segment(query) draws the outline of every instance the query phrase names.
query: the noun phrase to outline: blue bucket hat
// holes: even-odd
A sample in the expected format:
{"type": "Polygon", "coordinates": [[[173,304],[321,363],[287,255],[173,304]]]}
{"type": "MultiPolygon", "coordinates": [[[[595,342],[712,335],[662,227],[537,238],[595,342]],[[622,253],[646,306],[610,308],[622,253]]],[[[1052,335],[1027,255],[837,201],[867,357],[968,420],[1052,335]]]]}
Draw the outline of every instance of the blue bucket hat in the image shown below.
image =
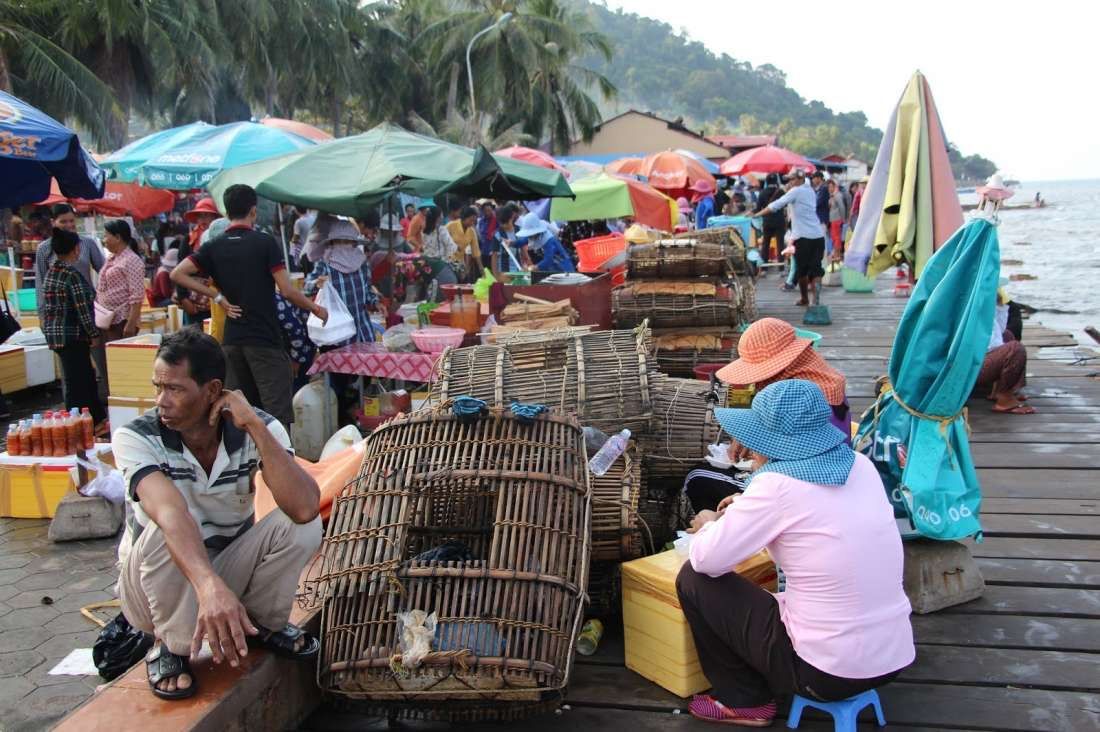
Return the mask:
{"type": "Polygon", "coordinates": [[[715,416],[722,428],[742,445],[757,453],[776,461],[800,460],[817,456],[847,442],[847,436],[829,422],[831,410],[820,387],[809,381],[797,379],[775,382],[757,394],[750,409],[715,408],[715,416]]]}

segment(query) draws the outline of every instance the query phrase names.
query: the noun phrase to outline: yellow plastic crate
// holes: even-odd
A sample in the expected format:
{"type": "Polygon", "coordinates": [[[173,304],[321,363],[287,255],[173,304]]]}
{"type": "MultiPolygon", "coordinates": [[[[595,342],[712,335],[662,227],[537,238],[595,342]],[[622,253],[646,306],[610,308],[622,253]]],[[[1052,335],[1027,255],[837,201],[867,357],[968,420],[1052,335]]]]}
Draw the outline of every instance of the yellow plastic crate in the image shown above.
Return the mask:
{"type": "Polygon", "coordinates": [[[139,334],[139,335],[114,341],[106,344],[108,382],[111,395],[119,397],[146,398],[155,398],[155,391],[152,383],[153,363],[162,338],[160,334],[139,334]]]}
{"type": "MultiPolygon", "coordinates": [[[[674,549],[622,564],[622,585],[625,661],[626,667],[678,696],[686,698],[711,687],[701,669],[689,626],[680,607],[675,587],[676,577],[686,559],[674,549]]],[[[774,565],[766,552],[762,551],[737,566],[736,570],[745,577],[770,589],[774,588],[776,576],[774,565]]]]}

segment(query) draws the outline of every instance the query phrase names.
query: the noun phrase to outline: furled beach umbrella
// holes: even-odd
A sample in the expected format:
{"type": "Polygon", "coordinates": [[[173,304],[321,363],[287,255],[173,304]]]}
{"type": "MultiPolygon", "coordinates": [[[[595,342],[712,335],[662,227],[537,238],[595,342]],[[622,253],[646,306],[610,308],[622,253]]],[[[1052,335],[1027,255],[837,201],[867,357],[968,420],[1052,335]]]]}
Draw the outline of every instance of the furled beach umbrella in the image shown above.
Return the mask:
{"type": "Polygon", "coordinates": [[[497,157],[505,157],[563,173],[566,169],[561,165],[548,153],[532,148],[520,146],[512,146],[498,150],[492,154],[497,157]]]}
{"type": "Polygon", "coordinates": [[[979,534],[980,487],[969,448],[965,406],[980,372],[992,331],[1000,264],[999,242],[994,224],[986,218],[974,218],[947,240],[926,263],[897,328],[890,360],[888,388],[863,416],[856,439],[856,448],[869,456],[879,469],[898,516],[909,516],[919,534],[933,539],[952,540],[979,534]]]}
{"type": "Polygon", "coordinates": [[[672,231],[675,221],[672,216],[675,203],[655,188],[634,179],[609,175],[605,173],[571,182],[574,198],[558,198],[553,200],[550,210],[550,219],[558,221],[598,220],[630,216],[643,225],[662,231],[672,231]]]}
{"type": "Polygon", "coordinates": [[[384,123],[367,132],[225,171],[211,182],[209,190],[217,202],[228,185],[239,183],[251,184],[260,195],[275,201],[300,205],[342,215],[363,216],[397,192],[421,198],[429,198],[448,193],[502,200],[519,199],[524,200],[573,195],[562,173],[503,157],[495,158],[484,147],[473,149],[409,132],[394,124],[384,123]]]}
{"type": "Polygon", "coordinates": [[[56,180],[60,190],[71,196],[99,197],[102,193],[106,175],[91,156],[83,150],[75,133],[44,113],[11,94],[0,92],[0,208],[12,208],[43,199],[49,194],[52,181],[56,180]]]}
{"type": "Polygon", "coordinates": [[[137,182],[141,166],[171,147],[182,143],[215,127],[205,122],[200,121],[156,132],[141,138],[102,158],[99,162],[111,180],[123,182],[137,182]]]}
{"type": "Polygon", "coordinates": [[[141,183],[154,187],[177,190],[204,188],[220,172],[253,162],[316,146],[314,141],[277,128],[250,122],[237,122],[208,128],[189,138],[165,149],[142,165],[138,171],[141,183]]]}
{"type": "Polygon", "coordinates": [[[871,176],[863,196],[858,219],[845,259],[845,266],[873,276],[896,264],[907,263],[915,276],[919,279],[929,258],[962,224],[962,213],[947,153],[946,140],[929,86],[924,76],[917,71],[910,80],[891,118],[879,149],[871,176]]]}
{"type": "Polygon", "coordinates": [[[50,196],[39,202],[39,205],[50,205],[61,202],[70,202],[79,213],[92,213],[110,217],[127,216],[140,220],[171,210],[175,203],[176,197],[172,192],[133,184],[108,180],[102,197],[97,199],[72,198],[62,195],[56,181],[51,187],[50,196]]]}
{"type": "Polygon", "coordinates": [[[286,131],[317,142],[323,142],[334,139],[332,135],[312,125],[300,121],[273,117],[265,117],[257,121],[261,124],[286,131]]]}
{"type": "Polygon", "coordinates": [[[650,185],[663,191],[683,192],[699,181],[709,182],[712,191],[717,189],[716,180],[699,161],[692,157],[671,150],[647,155],[639,164],[636,174],[645,178],[650,185]]]}
{"type": "Polygon", "coordinates": [[[613,161],[604,166],[606,172],[616,175],[637,175],[642,162],[642,157],[624,157],[613,161]]]}
{"type": "Polygon", "coordinates": [[[720,174],[734,176],[750,173],[773,173],[786,174],[794,168],[800,169],[806,172],[813,172],[816,167],[803,156],[784,148],[771,145],[766,145],[745,150],[724,161],[719,167],[720,174]]]}

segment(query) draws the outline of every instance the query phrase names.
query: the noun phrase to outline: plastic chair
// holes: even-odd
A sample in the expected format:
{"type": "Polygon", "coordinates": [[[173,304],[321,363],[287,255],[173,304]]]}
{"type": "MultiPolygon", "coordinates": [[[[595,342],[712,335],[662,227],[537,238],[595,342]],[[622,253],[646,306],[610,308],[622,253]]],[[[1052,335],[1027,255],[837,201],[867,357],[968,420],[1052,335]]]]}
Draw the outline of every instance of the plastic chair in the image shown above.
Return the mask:
{"type": "Polygon", "coordinates": [[[878,726],[883,727],[886,723],[880,700],[876,690],[872,689],[841,701],[825,702],[808,699],[796,694],[793,698],[787,724],[787,728],[794,729],[798,727],[803,709],[808,706],[830,713],[834,720],[834,731],[839,732],[855,732],[857,728],[857,719],[860,711],[868,706],[873,706],[876,714],[878,726]]]}

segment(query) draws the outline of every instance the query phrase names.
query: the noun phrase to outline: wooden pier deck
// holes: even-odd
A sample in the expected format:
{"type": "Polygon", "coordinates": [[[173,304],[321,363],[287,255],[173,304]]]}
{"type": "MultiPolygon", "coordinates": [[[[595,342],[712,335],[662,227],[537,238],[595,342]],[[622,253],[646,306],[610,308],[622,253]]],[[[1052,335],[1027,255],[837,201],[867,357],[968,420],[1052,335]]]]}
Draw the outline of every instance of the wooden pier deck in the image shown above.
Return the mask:
{"type": "MultiPolygon", "coordinates": [[[[1029,351],[1028,390],[1039,413],[1027,416],[993,414],[984,399],[970,404],[973,455],[982,481],[984,542],[971,545],[988,583],[983,598],[913,620],[918,648],[917,661],[881,693],[889,726],[901,729],[1034,730],[1100,730],[1100,379],[1100,359],[1072,366],[1075,355],[1071,337],[1025,323],[1024,339],[1029,351]],[[1039,359],[1040,352],[1054,350],[1059,360],[1039,359]]],[[[596,657],[578,659],[564,709],[558,714],[523,723],[525,731],[609,729],[658,730],[703,729],[686,714],[686,703],[624,668],[621,635],[611,628],[596,657]]],[[[874,379],[885,373],[895,329],[906,300],[891,296],[892,282],[882,278],[875,294],[852,294],[828,287],[824,301],[830,306],[833,325],[814,328],[823,334],[821,352],[847,375],[850,398],[857,414],[871,403],[874,379]]],[[[800,322],[803,309],[793,306],[794,295],[779,291],[774,277],[759,282],[760,314],[800,322]]],[[[364,729],[362,718],[345,717],[324,707],[304,725],[304,729],[364,729]]],[[[801,728],[832,729],[831,723],[810,717],[801,728]]]]}

